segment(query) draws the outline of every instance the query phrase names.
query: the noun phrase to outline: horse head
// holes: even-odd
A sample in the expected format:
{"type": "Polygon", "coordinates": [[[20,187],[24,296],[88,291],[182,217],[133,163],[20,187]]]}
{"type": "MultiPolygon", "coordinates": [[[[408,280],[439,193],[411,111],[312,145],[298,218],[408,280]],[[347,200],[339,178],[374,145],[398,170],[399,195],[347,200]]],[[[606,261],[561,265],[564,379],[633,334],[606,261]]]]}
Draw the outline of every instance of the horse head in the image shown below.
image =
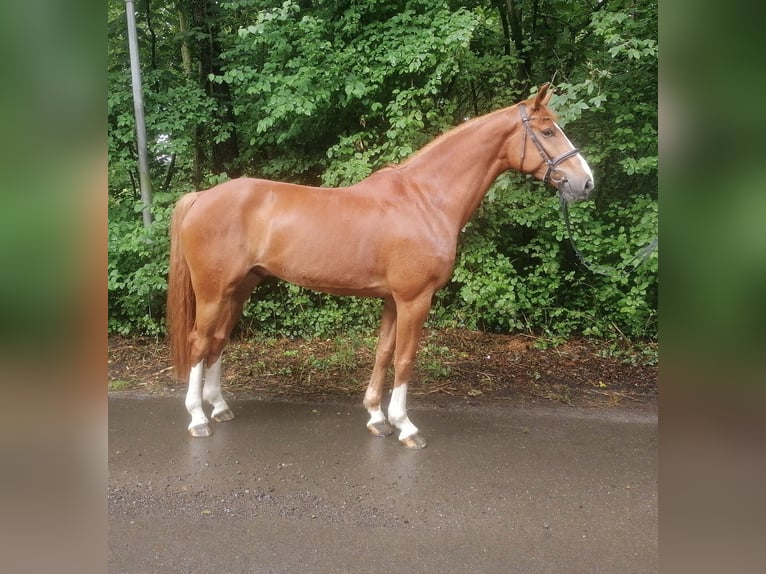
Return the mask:
{"type": "Polygon", "coordinates": [[[539,90],[535,96],[514,107],[518,110],[523,129],[516,131],[508,146],[508,159],[511,167],[523,173],[531,174],[546,183],[552,184],[558,191],[562,198],[568,201],[580,201],[588,198],[594,188],[594,180],[592,171],[579,151],[573,145],[556,122],[556,116],[547,106],[553,93],[547,82],[539,90]]]}

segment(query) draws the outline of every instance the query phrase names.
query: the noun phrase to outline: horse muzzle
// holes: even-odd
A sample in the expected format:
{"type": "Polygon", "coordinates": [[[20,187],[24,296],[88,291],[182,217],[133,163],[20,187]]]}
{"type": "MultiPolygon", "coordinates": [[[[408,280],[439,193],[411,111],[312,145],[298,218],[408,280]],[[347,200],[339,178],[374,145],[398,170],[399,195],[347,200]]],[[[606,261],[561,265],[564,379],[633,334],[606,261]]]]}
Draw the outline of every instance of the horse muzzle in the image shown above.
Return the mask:
{"type": "Polygon", "coordinates": [[[573,180],[565,177],[555,182],[556,186],[561,197],[571,203],[586,200],[591,196],[595,186],[592,178],[586,177],[579,180],[573,180]]]}

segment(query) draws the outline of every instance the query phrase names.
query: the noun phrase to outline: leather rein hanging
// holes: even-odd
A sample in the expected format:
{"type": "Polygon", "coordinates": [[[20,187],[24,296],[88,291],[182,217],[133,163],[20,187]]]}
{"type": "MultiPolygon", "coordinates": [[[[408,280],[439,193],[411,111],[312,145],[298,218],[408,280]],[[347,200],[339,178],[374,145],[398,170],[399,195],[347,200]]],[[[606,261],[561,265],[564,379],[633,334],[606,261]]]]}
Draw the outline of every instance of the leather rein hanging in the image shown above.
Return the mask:
{"type": "MultiPolygon", "coordinates": [[[[615,278],[625,274],[627,267],[627,273],[631,273],[641,266],[658,247],[658,238],[656,238],[643,248],[629,261],[621,268],[592,264],[587,261],[578,247],[573,237],[568,208],[568,203],[557,189],[562,217],[564,221],[570,243],[580,263],[591,272],[615,278]]],[[[546,185],[551,179],[551,175],[562,162],[580,153],[578,149],[574,148],[552,159],[547,152],[535,133],[529,126],[530,117],[527,112],[525,103],[520,103],[519,109],[525,134],[522,146],[521,161],[520,168],[524,163],[527,139],[531,139],[547,166],[543,181],[546,185]]]]}
{"type": "Polygon", "coordinates": [[[593,273],[606,276],[613,278],[618,278],[625,277],[640,267],[658,247],[658,237],[655,237],[652,241],[642,248],[628,261],[619,267],[595,264],[588,262],[576,244],[572,231],[568,208],[568,202],[559,194],[560,209],[565,225],[570,243],[575,254],[579,262],[587,269],[593,273]]]}

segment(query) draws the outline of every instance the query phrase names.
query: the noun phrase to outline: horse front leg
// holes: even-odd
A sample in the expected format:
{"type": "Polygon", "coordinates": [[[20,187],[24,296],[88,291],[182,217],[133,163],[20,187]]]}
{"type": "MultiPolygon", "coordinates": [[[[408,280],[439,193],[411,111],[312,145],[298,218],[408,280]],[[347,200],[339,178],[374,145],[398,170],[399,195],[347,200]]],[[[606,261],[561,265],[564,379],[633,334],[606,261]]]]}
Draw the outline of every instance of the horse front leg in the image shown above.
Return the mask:
{"type": "Polygon", "coordinates": [[[408,385],[411,381],[415,358],[423,326],[431,306],[431,295],[421,297],[412,302],[398,304],[397,309],[398,318],[397,323],[396,348],[394,361],[395,375],[394,387],[388,409],[388,419],[400,431],[399,438],[400,442],[410,449],[423,449],[428,444],[417,428],[410,420],[407,413],[406,399],[408,385]]]}
{"type": "Polygon", "coordinates": [[[374,366],[370,381],[366,391],[363,403],[370,416],[367,426],[371,433],[377,436],[390,436],[394,430],[384,415],[381,405],[383,390],[387,369],[393,356],[396,340],[396,306],[392,298],[384,299],[384,304],[374,366]]]}

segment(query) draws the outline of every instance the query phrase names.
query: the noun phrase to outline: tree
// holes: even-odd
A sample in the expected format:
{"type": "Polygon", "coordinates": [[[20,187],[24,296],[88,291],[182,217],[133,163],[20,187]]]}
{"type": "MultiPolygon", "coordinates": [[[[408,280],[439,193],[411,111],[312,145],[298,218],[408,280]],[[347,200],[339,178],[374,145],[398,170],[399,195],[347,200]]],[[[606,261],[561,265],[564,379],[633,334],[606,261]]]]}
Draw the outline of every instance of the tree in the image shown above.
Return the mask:
{"type": "MultiPolygon", "coordinates": [[[[159,222],[150,249],[139,246],[132,221],[137,191],[122,0],[109,0],[110,310],[114,328],[162,331],[155,307],[160,306],[165,282],[161,275],[167,210],[180,193],[243,174],[301,183],[341,186],[354,182],[389,163],[397,163],[440,133],[468,118],[514,103],[551,78],[558,89],[553,103],[570,135],[595,169],[599,196],[595,204],[573,212],[587,255],[601,262],[618,262],[623,253],[629,258],[656,231],[657,1],[601,0],[574,3],[561,0],[281,0],[138,0],[138,20],[144,70],[152,178],[162,183],[154,210],[159,222]],[[152,320],[146,320],[146,300],[152,301],[152,320]]],[[[440,294],[433,321],[500,330],[524,329],[644,336],[656,334],[656,259],[635,276],[619,284],[581,272],[566,239],[553,197],[522,176],[506,176],[499,181],[466,231],[454,282],[440,294]]],[[[275,328],[299,334],[339,328],[345,315],[358,323],[371,310],[361,302],[334,300],[278,285],[269,288],[285,312],[277,316],[275,306],[257,300],[245,313],[253,317],[271,314],[275,328]]]]}

